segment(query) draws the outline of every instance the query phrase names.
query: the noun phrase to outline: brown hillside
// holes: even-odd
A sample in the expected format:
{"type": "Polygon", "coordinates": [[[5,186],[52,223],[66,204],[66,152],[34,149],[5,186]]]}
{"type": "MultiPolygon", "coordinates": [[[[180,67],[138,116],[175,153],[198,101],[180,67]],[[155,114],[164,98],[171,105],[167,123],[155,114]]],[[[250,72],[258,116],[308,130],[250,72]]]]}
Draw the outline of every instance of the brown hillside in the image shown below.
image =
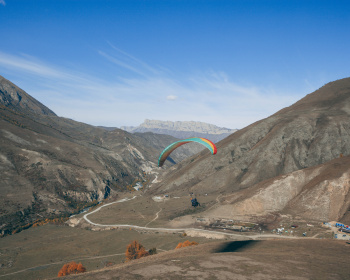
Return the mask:
{"type": "MultiPolygon", "coordinates": [[[[172,193],[176,195],[187,194],[191,192],[200,195],[207,193],[215,195],[235,193],[240,190],[249,188],[263,181],[282,175],[286,175],[299,170],[320,165],[337,158],[350,155],[350,78],[348,78],[327,84],[318,90],[308,95],[293,105],[280,111],[273,115],[236,132],[217,144],[218,150],[216,156],[211,156],[208,151],[204,151],[197,155],[165,171],[162,177],[162,181],[153,189],[151,193],[172,193]]],[[[348,204],[347,200],[339,202],[342,210],[330,216],[338,216],[344,213],[348,204]]],[[[271,197],[272,201],[278,197],[271,197]]],[[[293,190],[293,185],[288,186],[293,190]]],[[[317,219],[322,219],[322,215],[317,219]]],[[[296,201],[292,202],[297,205],[296,201]]]]}
{"type": "Polygon", "coordinates": [[[289,216],[294,219],[296,218],[314,221],[336,221],[347,218],[350,213],[350,156],[330,161],[324,164],[296,171],[285,175],[281,175],[261,182],[249,188],[237,192],[231,195],[223,195],[221,199],[221,205],[213,209],[202,214],[208,217],[215,217],[232,218],[244,220],[259,220],[259,218],[270,214],[278,213],[289,216]]]}
{"type": "MultiPolygon", "coordinates": [[[[159,135],[156,142],[151,135],[134,135],[119,129],[109,131],[69,119],[56,116],[53,112],[12,83],[0,76],[0,168],[1,172],[0,191],[0,236],[9,234],[32,225],[34,221],[49,218],[53,218],[62,215],[66,216],[83,208],[89,203],[99,201],[111,196],[116,196],[119,192],[132,191],[136,181],[142,181],[153,180],[154,176],[148,173],[155,167],[160,152],[168,145],[177,140],[170,136],[159,135]]],[[[177,161],[185,156],[179,153],[173,157],[177,161]]]]}

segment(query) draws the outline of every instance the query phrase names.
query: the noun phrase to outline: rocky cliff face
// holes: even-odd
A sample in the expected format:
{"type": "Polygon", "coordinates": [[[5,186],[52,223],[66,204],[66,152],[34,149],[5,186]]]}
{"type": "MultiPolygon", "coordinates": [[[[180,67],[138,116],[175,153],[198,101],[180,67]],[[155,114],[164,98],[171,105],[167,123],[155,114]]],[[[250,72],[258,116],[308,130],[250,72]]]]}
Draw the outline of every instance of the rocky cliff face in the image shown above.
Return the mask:
{"type": "MultiPolygon", "coordinates": [[[[293,172],[325,163],[341,156],[349,156],[350,150],[350,77],[327,84],[318,90],[308,95],[293,105],[278,112],[270,117],[255,123],[229,136],[217,144],[218,152],[214,157],[206,151],[169,169],[163,176],[162,182],[157,186],[158,192],[186,192],[191,191],[197,193],[231,193],[250,188],[259,183],[281,175],[289,174],[293,172]]],[[[278,191],[271,194],[271,201],[277,201],[285,199],[283,193],[279,198],[278,191]]],[[[298,193],[297,187],[286,183],[294,193],[298,193]]],[[[297,211],[303,211],[300,204],[295,203],[297,211]]],[[[341,201],[342,207],[348,202],[341,201]]],[[[334,216],[342,214],[338,211],[334,216]]],[[[319,213],[320,220],[323,214],[319,213]]],[[[302,183],[307,184],[308,179],[302,183]]],[[[234,216],[234,211],[230,213],[234,216]]]]}
{"type": "Polygon", "coordinates": [[[238,130],[234,129],[221,128],[214,125],[201,122],[187,121],[175,121],[177,122],[168,121],[150,120],[146,119],[140,126],[136,127],[121,127],[121,129],[134,133],[135,132],[153,132],[153,133],[170,135],[179,139],[183,139],[191,137],[203,137],[208,139],[214,142],[217,142],[238,130]]]}
{"type": "Polygon", "coordinates": [[[236,218],[247,220],[255,219],[269,214],[280,213],[308,220],[329,221],[337,221],[342,219],[345,215],[349,215],[350,199],[350,156],[332,160],[324,164],[309,168],[300,170],[264,181],[253,186],[251,188],[240,191],[232,195],[225,196],[222,200],[222,205],[213,210],[209,211],[206,215],[210,217],[219,217],[232,218],[232,214],[236,218]]]}

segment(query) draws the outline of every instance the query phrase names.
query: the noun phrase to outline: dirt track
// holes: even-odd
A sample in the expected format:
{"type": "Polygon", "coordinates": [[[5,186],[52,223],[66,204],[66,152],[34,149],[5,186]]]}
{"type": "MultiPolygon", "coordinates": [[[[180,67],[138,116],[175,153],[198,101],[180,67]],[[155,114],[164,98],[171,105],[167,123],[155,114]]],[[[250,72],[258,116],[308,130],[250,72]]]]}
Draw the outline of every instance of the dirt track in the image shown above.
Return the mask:
{"type": "Polygon", "coordinates": [[[208,230],[197,228],[170,228],[156,227],[158,228],[147,227],[148,223],[149,224],[158,218],[158,216],[162,209],[156,213],[156,217],[151,221],[146,224],[146,226],[140,226],[129,224],[100,224],[92,221],[87,217],[99,211],[103,208],[109,206],[113,204],[125,202],[135,199],[138,196],[134,196],[131,198],[125,198],[111,203],[105,204],[90,212],[84,215],[83,218],[91,225],[96,227],[107,228],[130,228],[138,230],[153,231],[173,233],[176,232],[182,232],[187,234],[188,236],[197,237],[199,236],[208,238],[219,239],[231,238],[244,240],[245,239],[250,239],[257,240],[255,239],[274,238],[290,238],[294,239],[298,237],[293,237],[281,235],[271,234],[257,235],[259,234],[248,235],[242,236],[241,234],[225,232],[220,232],[213,230],[208,230]]]}

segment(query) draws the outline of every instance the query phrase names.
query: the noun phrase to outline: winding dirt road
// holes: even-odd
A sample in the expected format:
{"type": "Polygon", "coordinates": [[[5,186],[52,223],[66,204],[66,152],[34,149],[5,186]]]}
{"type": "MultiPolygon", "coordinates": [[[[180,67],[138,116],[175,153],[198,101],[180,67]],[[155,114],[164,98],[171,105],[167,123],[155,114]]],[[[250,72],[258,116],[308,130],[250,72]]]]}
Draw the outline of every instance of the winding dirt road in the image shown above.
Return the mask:
{"type": "MultiPolygon", "coordinates": [[[[137,196],[131,198],[126,198],[100,206],[100,207],[86,214],[80,219],[78,223],[83,219],[93,226],[101,227],[122,228],[128,228],[139,229],[147,231],[169,232],[170,233],[176,232],[183,233],[187,233],[189,236],[191,232],[203,233],[202,237],[203,236],[215,238],[215,236],[227,236],[234,237],[241,240],[244,239],[249,239],[254,240],[266,238],[280,238],[299,239],[299,237],[282,236],[274,234],[266,234],[248,235],[250,236],[232,233],[228,233],[211,230],[207,230],[195,228],[152,228],[146,226],[157,219],[162,209],[157,212],[155,218],[147,223],[145,226],[139,226],[127,224],[121,224],[109,225],[94,223],[87,217],[99,211],[103,208],[110,205],[124,202],[135,199],[137,196]]],[[[107,257],[120,255],[124,255],[126,253],[119,253],[110,255],[89,257],[76,258],[69,261],[66,260],[57,262],[44,264],[33,267],[28,268],[18,271],[6,274],[0,275],[0,278],[6,276],[13,275],[30,270],[33,270],[42,267],[65,263],[72,261],[78,260],[80,261],[90,259],[95,259],[107,257]]],[[[166,251],[161,249],[157,248],[157,250],[166,251]]]]}
{"type": "Polygon", "coordinates": [[[97,227],[124,228],[131,228],[140,230],[151,231],[165,232],[174,233],[174,232],[190,234],[197,233],[205,235],[208,237],[212,237],[220,239],[226,236],[235,237],[238,239],[244,238],[253,240],[265,238],[286,238],[295,239],[299,237],[286,236],[273,234],[260,234],[252,235],[246,236],[248,235],[242,235],[234,233],[219,232],[219,231],[201,229],[197,228],[157,228],[147,227],[147,225],[154,221],[158,218],[158,214],[160,213],[162,209],[156,213],[156,217],[144,226],[140,226],[128,224],[99,224],[93,222],[87,217],[101,210],[102,208],[113,204],[120,203],[135,199],[138,196],[135,196],[131,198],[126,198],[113,202],[103,205],[96,209],[84,215],[83,218],[90,224],[97,227]]]}

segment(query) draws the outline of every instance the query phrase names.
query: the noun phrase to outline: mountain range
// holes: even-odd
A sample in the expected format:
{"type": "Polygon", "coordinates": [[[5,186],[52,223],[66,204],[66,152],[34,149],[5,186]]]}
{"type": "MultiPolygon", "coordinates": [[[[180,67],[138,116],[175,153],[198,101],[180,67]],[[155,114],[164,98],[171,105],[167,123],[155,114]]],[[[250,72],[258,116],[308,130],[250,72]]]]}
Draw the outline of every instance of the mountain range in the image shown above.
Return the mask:
{"type": "Polygon", "coordinates": [[[182,139],[193,137],[201,137],[206,138],[210,140],[215,143],[225,138],[231,134],[237,131],[237,129],[231,129],[219,127],[215,125],[202,122],[188,121],[178,121],[174,122],[170,121],[166,121],[152,120],[146,119],[142,124],[136,127],[130,126],[123,126],[120,128],[131,133],[140,132],[152,132],[158,134],[163,134],[170,135],[177,138],[182,139]]]}
{"type": "MultiPolygon", "coordinates": [[[[218,152],[215,156],[198,146],[185,145],[171,155],[174,166],[168,161],[162,169],[157,167],[158,156],[165,147],[178,139],[168,135],[140,132],[131,133],[120,129],[103,129],[58,116],[48,108],[6,79],[0,76],[0,168],[1,172],[0,223],[1,234],[6,235],[41,218],[67,216],[80,210],[88,204],[131,191],[136,182],[142,182],[146,188],[143,195],[150,196],[168,195],[178,197],[192,193],[199,196],[206,195],[217,198],[210,202],[211,207],[203,207],[201,215],[207,218],[211,217],[257,221],[271,216],[278,217],[286,216],[295,219],[331,220],[350,221],[349,207],[350,203],[349,163],[350,141],[350,78],[331,82],[292,105],[265,119],[261,120],[235,132],[225,130],[230,135],[217,143],[218,152]]],[[[159,131],[171,125],[180,130],[184,123],[171,123],[145,120],[144,127],[158,127],[159,131]]],[[[196,133],[216,133],[220,135],[224,130],[201,123],[196,133]]],[[[183,215],[175,219],[191,220],[190,216],[183,215]]],[[[195,127],[196,123],[188,122],[187,130],[195,127]]]]}
{"type": "MultiPolygon", "coordinates": [[[[110,131],[58,116],[52,111],[12,83],[0,76],[0,168],[1,172],[0,191],[0,234],[7,234],[38,219],[50,217],[66,216],[81,209],[88,203],[99,201],[122,192],[133,190],[132,186],[138,181],[146,182],[155,176],[150,173],[157,165],[158,156],[165,147],[178,139],[167,135],[159,135],[155,138],[152,133],[142,134],[131,134],[118,128],[110,131]]],[[[172,162],[175,163],[200,150],[199,147],[188,146],[172,155],[172,162]]],[[[171,165],[169,160],[166,165],[171,165]]]]}
{"type": "Polygon", "coordinates": [[[332,221],[350,224],[350,77],[329,83],[290,106],[231,134],[217,143],[217,154],[213,155],[206,149],[193,143],[179,147],[162,168],[157,167],[158,156],[165,147],[178,139],[169,135],[150,132],[129,132],[120,129],[96,127],[59,116],[12,83],[0,75],[0,238],[0,254],[0,276],[9,279],[52,279],[64,263],[73,260],[82,261],[89,271],[69,278],[94,279],[168,278],[173,279],[198,277],[231,279],[240,278],[309,278],[345,279],[349,276],[348,263],[348,242],[333,237],[348,239],[349,235],[339,232],[332,221]],[[168,251],[123,264],[125,248],[131,240],[141,240],[146,249],[168,251]],[[178,242],[195,239],[200,245],[173,250],[178,242]],[[202,204],[194,209],[190,202],[194,196],[202,204]],[[136,184],[144,186],[139,191],[133,188],[136,184]],[[90,207],[97,207],[92,211],[80,213],[90,207]],[[226,242],[213,242],[213,239],[226,239],[226,242]],[[43,226],[50,221],[57,224],[43,226]]]}
{"type": "Polygon", "coordinates": [[[202,216],[235,219],[255,220],[276,214],[285,214],[292,218],[309,219],[320,221],[335,220],[342,220],[350,222],[350,164],[350,77],[329,83],[290,106],[281,110],[269,117],[252,124],[232,134],[217,144],[218,153],[212,157],[206,150],[168,169],[161,177],[157,186],[152,188],[152,192],[159,194],[164,193],[179,196],[184,193],[194,193],[198,195],[209,194],[219,195],[216,206],[201,213],[202,216]]]}

